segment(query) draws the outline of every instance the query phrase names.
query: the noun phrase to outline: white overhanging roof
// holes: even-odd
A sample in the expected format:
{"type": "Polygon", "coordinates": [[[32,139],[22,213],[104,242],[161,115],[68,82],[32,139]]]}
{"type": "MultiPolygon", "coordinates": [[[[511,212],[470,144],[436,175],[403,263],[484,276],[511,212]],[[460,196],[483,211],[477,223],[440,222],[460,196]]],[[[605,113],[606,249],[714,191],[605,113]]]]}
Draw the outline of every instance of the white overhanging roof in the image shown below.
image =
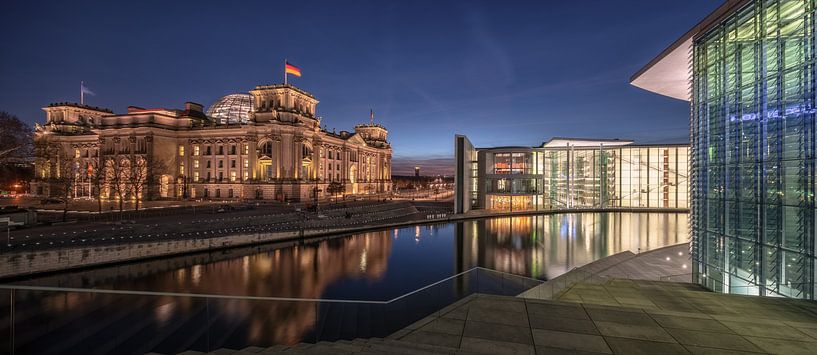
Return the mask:
{"type": "Polygon", "coordinates": [[[683,43],[673,49],[659,60],[631,79],[631,84],[642,89],[681,100],[690,101],[691,55],[692,37],[688,37],[683,43]]]}
{"type": "Polygon", "coordinates": [[[691,97],[690,82],[692,76],[691,72],[692,46],[695,36],[706,31],[711,26],[727,15],[736,11],[750,0],[726,0],[723,4],[673,43],[630,78],[630,83],[639,88],[666,96],[690,102],[691,97]]]}

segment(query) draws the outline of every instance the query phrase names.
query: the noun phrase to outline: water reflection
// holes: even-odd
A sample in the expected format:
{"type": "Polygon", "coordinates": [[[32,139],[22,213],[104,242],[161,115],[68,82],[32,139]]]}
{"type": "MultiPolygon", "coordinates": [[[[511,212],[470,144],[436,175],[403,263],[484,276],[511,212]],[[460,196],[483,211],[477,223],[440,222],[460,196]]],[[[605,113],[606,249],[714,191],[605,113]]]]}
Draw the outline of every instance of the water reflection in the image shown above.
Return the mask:
{"type": "Polygon", "coordinates": [[[547,280],[558,276],[571,269],[619,252],[628,250],[636,253],[685,241],[688,235],[686,214],[640,213],[583,213],[575,214],[546,215],[478,220],[457,225],[457,239],[462,256],[458,262],[459,270],[465,270],[475,266],[480,266],[505,272],[547,280]]]}
{"type": "MultiPolygon", "coordinates": [[[[377,300],[387,300],[459,272],[478,266],[541,279],[551,279],[572,268],[624,250],[643,251],[687,240],[687,214],[627,213],[583,213],[474,220],[453,224],[427,225],[360,234],[327,240],[270,245],[156,260],[61,274],[27,280],[22,283],[54,286],[234,295],[377,300]]],[[[337,332],[339,338],[348,327],[374,328],[370,318],[356,320],[353,325],[332,323],[331,315],[344,310],[319,308],[313,302],[279,302],[236,300],[203,301],[191,298],[95,295],[72,293],[22,292],[17,296],[16,309],[38,315],[27,319],[35,323],[18,323],[17,334],[27,334],[17,345],[23,354],[67,350],[82,350],[82,345],[105,343],[91,330],[120,329],[126,334],[110,346],[110,350],[178,352],[190,348],[206,349],[215,344],[242,348],[248,345],[295,344],[317,333],[337,332]],[[77,342],[76,329],[86,329],[87,336],[68,349],[42,340],[65,335],[77,342]],[[189,334],[190,323],[207,332],[189,334]]],[[[8,310],[7,296],[0,306],[8,310]]],[[[6,324],[0,324],[0,332],[8,330],[6,324]]]]}

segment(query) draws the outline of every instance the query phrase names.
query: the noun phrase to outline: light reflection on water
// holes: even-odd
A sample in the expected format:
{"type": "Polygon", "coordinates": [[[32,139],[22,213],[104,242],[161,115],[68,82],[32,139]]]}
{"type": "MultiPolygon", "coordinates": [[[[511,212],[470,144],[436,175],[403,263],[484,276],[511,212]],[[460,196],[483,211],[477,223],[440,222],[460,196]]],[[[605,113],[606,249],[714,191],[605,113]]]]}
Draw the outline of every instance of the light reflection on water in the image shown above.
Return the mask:
{"type": "MultiPolygon", "coordinates": [[[[544,280],[553,278],[572,268],[621,251],[643,251],[687,241],[687,214],[663,213],[582,213],[473,220],[452,224],[427,225],[356,234],[351,236],[306,243],[292,242],[162,259],[55,275],[23,281],[27,284],[73,287],[237,295],[376,300],[387,300],[449,276],[478,266],[544,280]]],[[[151,319],[141,320],[148,329],[140,332],[146,339],[159,337],[164,331],[188,322],[202,322],[196,318],[205,313],[210,329],[229,328],[230,336],[225,335],[222,346],[259,345],[279,343],[292,344],[312,336],[320,313],[313,303],[240,301],[232,300],[218,301],[205,306],[201,300],[166,297],[98,296],[75,294],[32,293],[20,295],[18,307],[39,309],[46,319],[60,319],[108,307],[118,309],[132,307],[135,319],[143,313],[151,319]]],[[[151,348],[136,348],[145,351],[161,348],[164,352],[183,351],[171,340],[178,335],[171,334],[151,348]]],[[[47,351],[33,341],[30,350],[47,351]]],[[[125,318],[110,320],[115,326],[125,318]]],[[[63,331],[71,335],[71,326],[63,331]]],[[[213,345],[208,335],[206,344],[213,345]]],[[[105,321],[90,318],[89,322],[105,321]]],[[[121,344],[112,349],[123,349],[121,344]]]]}
{"type": "Polygon", "coordinates": [[[686,241],[688,236],[687,214],[635,213],[584,213],[489,219],[469,222],[462,225],[461,248],[465,256],[461,269],[480,266],[506,272],[545,280],[553,278],[573,268],[616,253],[629,250],[635,253],[686,241]]]}

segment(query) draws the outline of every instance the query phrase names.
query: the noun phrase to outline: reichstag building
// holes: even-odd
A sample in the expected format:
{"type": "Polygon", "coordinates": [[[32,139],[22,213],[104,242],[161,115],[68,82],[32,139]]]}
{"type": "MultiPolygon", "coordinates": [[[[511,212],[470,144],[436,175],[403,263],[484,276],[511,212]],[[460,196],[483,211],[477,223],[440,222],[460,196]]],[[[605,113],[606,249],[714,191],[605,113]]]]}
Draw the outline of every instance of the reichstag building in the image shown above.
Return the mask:
{"type": "Polygon", "coordinates": [[[183,109],[129,107],[126,113],[117,114],[107,109],[72,103],[56,103],[45,106],[46,124],[36,126],[35,138],[36,154],[35,165],[36,177],[31,190],[40,196],[61,195],[68,180],[71,197],[96,196],[112,199],[176,199],[181,198],[228,199],[232,198],[306,201],[334,194],[375,194],[391,190],[391,150],[385,127],[373,123],[356,125],[352,131],[329,131],[322,127],[316,108],[318,101],[313,95],[294,86],[280,85],[258,86],[248,92],[224,96],[206,109],[200,104],[187,102],[183,109]]]}

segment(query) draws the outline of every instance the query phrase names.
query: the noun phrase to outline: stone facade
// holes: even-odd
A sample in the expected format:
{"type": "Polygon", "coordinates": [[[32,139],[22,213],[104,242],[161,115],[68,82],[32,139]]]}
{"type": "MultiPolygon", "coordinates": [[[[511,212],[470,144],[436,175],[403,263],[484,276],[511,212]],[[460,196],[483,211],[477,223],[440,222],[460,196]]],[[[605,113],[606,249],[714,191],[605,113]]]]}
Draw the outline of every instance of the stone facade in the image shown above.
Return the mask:
{"type": "Polygon", "coordinates": [[[115,171],[122,170],[130,187],[129,194],[139,193],[143,200],[163,198],[226,199],[272,199],[294,201],[307,201],[325,197],[331,192],[338,194],[367,194],[391,191],[391,147],[387,140],[387,130],[379,124],[358,124],[352,132],[333,133],[321,128],[321,118],[316,115],[317,98],[291,85],[257,86],[249,92],[253,100],[248,122],[233,122],[206,116],[203,105],[188,102],[183,109],[147,109],[130,106],[126,114],[114,114],[111,110],[72,103],[55,103],[45,108],[46,125],[37,125],[35,135],[35,179],[32,183],[32,192],[46,196],[57,195],[62,174],[71,173],[77,178],[70,194],[75,197],[95,196],[100,190],[104,198],[114,198],[115,171]],[[134,176],[145,174],[144,181],[133,183],[134,176]],[[102,183],[95,183],[95,176],[100,176],[102,183]]]}

